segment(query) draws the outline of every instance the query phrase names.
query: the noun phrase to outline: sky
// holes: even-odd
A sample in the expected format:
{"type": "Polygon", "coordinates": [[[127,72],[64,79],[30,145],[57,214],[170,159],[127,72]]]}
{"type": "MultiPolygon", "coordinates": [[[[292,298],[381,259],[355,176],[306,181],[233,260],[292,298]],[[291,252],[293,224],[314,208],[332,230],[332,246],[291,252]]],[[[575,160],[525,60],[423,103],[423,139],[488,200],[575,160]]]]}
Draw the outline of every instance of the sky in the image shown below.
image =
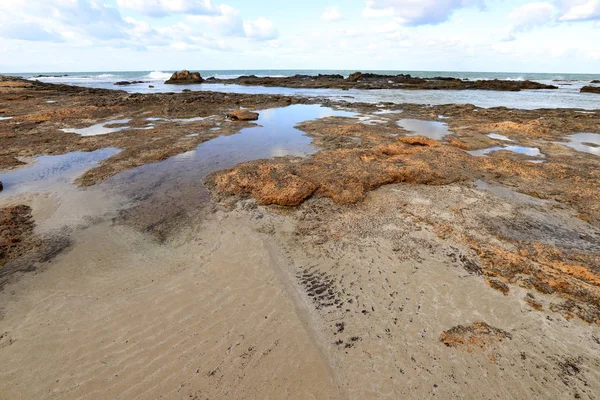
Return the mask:
{"type": "Polygon", "coordinates": [[[505,0],[305,0],[298,2],[266,0],[15,0],[0,0],[0,72],[117,71],[248,69],[410,70],[453,71],[600,73],[600,0],[553,0],[539,1],[505,0]]]}

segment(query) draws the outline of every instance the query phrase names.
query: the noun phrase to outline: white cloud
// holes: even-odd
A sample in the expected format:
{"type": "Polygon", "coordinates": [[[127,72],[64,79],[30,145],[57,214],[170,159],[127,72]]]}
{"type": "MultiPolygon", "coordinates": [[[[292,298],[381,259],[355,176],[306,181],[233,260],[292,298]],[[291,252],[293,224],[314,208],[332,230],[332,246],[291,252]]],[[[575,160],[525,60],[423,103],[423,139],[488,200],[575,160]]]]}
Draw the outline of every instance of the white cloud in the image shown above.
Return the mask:
{"type": "Polygon", "coordinates": [[[117,5],[121,8],[130,9],[144,15],[155,17],[162,17],[171,14],[209,15],[218,13],[218,8],[213,7],[210,0],[117,0],[117,5]]]}
{"type": "Polygon", "coordinates": [[[11,22],[5,21],[0,26],[0,37],[11,39],[30,41],[60,42],[64,40],[61,35],[46,28],[42,27],[39,23],[23,21],[19,22],[11,22]]]}
{"type": "Polygon", "coordinates": [[[341,19],[342,15],[340,11],[339,6],[331,6],[326,9],[321,16],[321,20],[328,21],[336,21],[341,19]]]}
{"type": "Polygon", "coordinates": [[[219,14],[215,15],[211,15],[191,16],[187,17],[187,20],[195,24],[207,26],[213,33],[224,36],[237,36],[241,37],[245,36],[243,22],[239,10],[226,5],[218,6],[219,14]]]}
{"type": "Polygon", "coordinates": [[[274,27],[272,21],[269,20],[263,17],[261,17],[253,21],[245,21],[243,24],[244,32],[247,38],[261,41],[266,40],[272,40],[278,38],[279,32],[274,27]]]}
{"type": "Polygon", "coordinates": [[[3,12],[0,16],[0,34],[7,38],[14,38],[33,41],[59,41],[65,38],[89,38],[101,40],[108,40],[125,38],[130,25],[123,19],[117,9],[95,0],[12,0],[7,4],[3,6],[3,12]]]}
{"type": "Polygon", "coordinates": [[[484,7],[484,0],[365,0],[365,6],[362,15],[368,18],[376,18],[393,16],[406,25],[418,26],[416,25],[438,24],[444,22],[450,18],[454,11],[462,8],[474,6],[484,7]]]}
{"type": "Polygon", "coordinates": [[[600,0],[560,0],[562,14],[559,19],[562,21],[580,21],[600,19],[600,0]]]}
{"type": "Polygon", "coordinates": [[[512,24],[508,28],[508,32],[505,40],[515,40],[515,34],[529,31],[537,27],[545,25],[556,20],[557,12],[558,11],[554,5],[544,2],[536,2],[526,4],[513,10],[508,17],[512,24]]]}

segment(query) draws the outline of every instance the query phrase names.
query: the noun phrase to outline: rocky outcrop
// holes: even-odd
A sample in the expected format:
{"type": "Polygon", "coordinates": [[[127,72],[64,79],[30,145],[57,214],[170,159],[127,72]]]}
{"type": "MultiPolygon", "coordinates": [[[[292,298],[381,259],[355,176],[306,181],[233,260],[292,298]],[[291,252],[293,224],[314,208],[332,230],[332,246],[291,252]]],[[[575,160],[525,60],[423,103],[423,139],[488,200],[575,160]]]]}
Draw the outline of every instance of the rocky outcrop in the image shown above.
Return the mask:
{"type": "Polygon", "coordinates": [[[600,87],[590,86],[585,86],[579,91],[582,93],[596,93],[600,94],[600,87]]]}
{"type": "Polygon", "coordinates": [[[594,84],[600,84],[600,80],[592,80],[591,83],[594,84]]]}
{"type": "Polygon", "coordinates": [[[256,86],[302,88],[323,89],[321,88],[348,89],[394,89],[417,90],[477,90],[514,91],[538,89],[558,89],[557,86],[544,84],[533,81],[483,80],[470,80],[451,77],[417,78],[407,74],[390,75],[355,72],[345,79],[339,75],[298,75],[286,77],[259,77],[252,75],[230,79],[208,78],[205,83],[233,84],[249,86],[256,86]]]}
{"type": "Polygon", "coordinates": [[[173,73],[173,74],[169,80],[165,81],[165,84],[196,84],[204,82],[204,80],[198,72],[191,72],[187,70],[181,70],[183,71],[173,73]]]}
{"type": "Polygon", "coordinates": [[[3,185],[1,180],[0,183],[0,193],[3,189],[3,185]]]}
{"type": "Polygon", "coordinates": [[[362,77],[362,73],[360,72],[357,72],[350,74],[348,78],[346,79],[350,82],[358,82],[361,77],[362,77]]]}
{"type": "Polygon", "coordinates": [[[12,156],[0,156],[0,170],[5,169],[11,169],[18,166],[24,165],[25,163],[12,156]]]}
{"type": "Polygon", "coordinates": [[[255,112],[253,112],[243,109],[239,109],[241,110],[235,110],[227,114],[227,117],[232,120],[239,121],[250,121],[257,120],[259,116],[259,114],[255,112]]]}

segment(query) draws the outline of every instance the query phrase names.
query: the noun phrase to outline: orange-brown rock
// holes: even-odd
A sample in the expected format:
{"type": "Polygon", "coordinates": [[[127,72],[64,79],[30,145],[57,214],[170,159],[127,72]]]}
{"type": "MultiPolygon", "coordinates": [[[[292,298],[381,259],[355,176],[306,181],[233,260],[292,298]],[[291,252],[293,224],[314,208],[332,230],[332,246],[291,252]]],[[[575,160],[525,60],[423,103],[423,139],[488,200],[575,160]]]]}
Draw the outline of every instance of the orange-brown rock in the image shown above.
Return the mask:
{"type": "Polygon", "coordinates": [[[5,169],[12,168],[17,166],[24,165],[25,163],[12,156],[4,156],[0,155],[0,169],[5,169]]]}
{"type": "Polygon", "coordinates": [[[183,71],[173,73],[173,74],[169,80],[165,81],[165,84],[195,84],[202,83],[204,80],[198,72],[191,72],[187,70],[181,70],[183,71]]]}
{"type": "MultiPolygon", "coordinates": [[[[379,146],[372,149],[344,149],[319,152],[309,159],[298,159],[284,158],[253,161],[240,164],[230,169],[216,172],[208,177],[207,183],[215,192],[225,195],[237,195],[254,197],[264,203],[265,192],[272,188],[278,190],[285,187],[285,181],[294,182],[288,177],[293,176],[304,182],[310,183],[310,194],[307,190],[299,192],[305,197],[297,196],[291,203],[300,203],[312,193],[321,197],[328,197],[339,204],[351,204],[364,199],[367,193],[383,185],[398,182],[422,183],[437,185],[472,179],[477,170],[474,166],[479,160],[466,154],[458,149],[427,138],[415,137],[407,140],[413,144],[404,143],[406,138],[396,139],[394,143],[379,146]],[[255,197],[258,193],[262,197],[255,197]]],[[[271,194],[269,204],[290,205],[290,201],[285,197],[280,200],[276,194],[271,194]]]]}
{"type": "Polygon", "coordinates": [[[356,72],[351,74],[350,74],[348,78],[346,79],[350,82],[358,82],[362,75],[362,73],[360,72],[356,72]]]}
{"type": "Polygon", "coordinates": [[[18,205],[0,209],[0,267],[2,267],[8,262],[22,255],[36,245],[33,236],[34,223],[31,214],[31,208],[24,205],[18,205]]]}
{"type": "Polygon", "coordinates": [[[245,109],[238,109],[240,110],[235,110],[227,114],[227,117],[231,119],[231,120],[240,121],[249,121],[258,120],[259,116],[259,114],[245,109]]]}
{"type": "Polygon", "coordinates": [[[255,166],[251,163],[247,163],[224,174],[213,174],[208,181],[209,185],[218,188],[225,195],[233,195],[241,192],[249,195],[262,204],[275,204],[285,206],[296,206],[313,194],[317,187],[312,183],[298,176],[291,170],[282,165],[267,163],[255,166]]]}
{"type": "Polygon", "coordinates": [[[497,346],[506,339],[512,340],[512,335],[508,332],[490,325],[484,322],[476,322],[468,325],[459,325],[444,332],[440,335],[440,341],[449,347],[461,349],[471,352],[478,348],[485,352],[491,361],[495,362],[498,355],[496,351],[497,346]]]}

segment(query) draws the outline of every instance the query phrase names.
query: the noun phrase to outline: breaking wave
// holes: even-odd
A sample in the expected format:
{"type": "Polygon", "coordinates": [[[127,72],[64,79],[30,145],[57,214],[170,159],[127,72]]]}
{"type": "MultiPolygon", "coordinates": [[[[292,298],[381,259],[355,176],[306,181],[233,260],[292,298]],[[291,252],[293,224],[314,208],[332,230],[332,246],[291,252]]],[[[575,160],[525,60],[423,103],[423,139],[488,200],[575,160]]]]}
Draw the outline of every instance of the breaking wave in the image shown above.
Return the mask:
{"type": "Polygon", "coordinates": [[[173,74],[160,71],[153,71],[148,74],[144,77],[146,78],[154,80],[168,80],[172,75],[173,74]]]}

